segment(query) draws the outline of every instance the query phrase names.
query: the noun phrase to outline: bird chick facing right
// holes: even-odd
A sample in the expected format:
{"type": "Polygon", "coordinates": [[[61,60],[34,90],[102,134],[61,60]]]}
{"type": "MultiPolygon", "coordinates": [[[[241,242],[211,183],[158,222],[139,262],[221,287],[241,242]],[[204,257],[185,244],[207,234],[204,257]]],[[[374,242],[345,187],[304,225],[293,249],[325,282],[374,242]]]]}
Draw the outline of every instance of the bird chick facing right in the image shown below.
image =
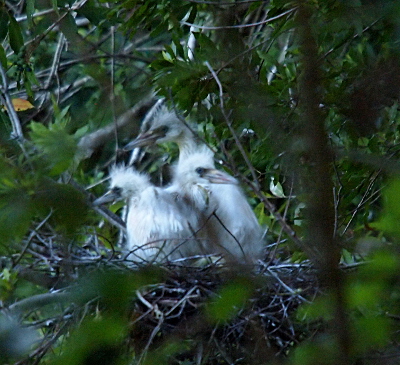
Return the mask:
{"type": "Polygon", "coordinates": [[[259,224],[236,179],[228,174],[215,168],[214,159],[214,154],[207,146],[203,145],[198,147],[196,151],[181,157],[175,167],[173,183],[169,190],[175,190],[179,196],[184,197],[193,205],[198,212],[201,228],[199,235],[207,239],[207,252],[223,256],[226,262],[254,264],[261,257],[263,248],[262,241],[262,234],[259,224]]]}

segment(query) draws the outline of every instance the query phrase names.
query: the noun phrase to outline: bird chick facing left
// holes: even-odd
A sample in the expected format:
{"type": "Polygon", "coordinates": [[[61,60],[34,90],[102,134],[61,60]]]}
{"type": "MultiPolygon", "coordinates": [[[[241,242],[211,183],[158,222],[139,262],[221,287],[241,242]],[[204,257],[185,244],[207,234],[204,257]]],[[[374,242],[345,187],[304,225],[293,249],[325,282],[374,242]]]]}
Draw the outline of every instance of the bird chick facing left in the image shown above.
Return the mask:
{"type": "Polygon", "coordinates": [[[163,189],[155,186],[151,183],[148,175],[140,173],[132,168],[121,165],[113,167],[110,172],[110,183],[108,192],[93,203],[97,205],[114,202],[122,200],[126,201],[128,212],[126,218],[126,227],[127,233],[126,248],[129,252],[128,258],[133,261],[156,262],[170,261],[185,256],[188,252],[187,246],[191,245],[187,243],[196,239],[193,235],[191,227],[197,225],[196,216],[183,216],[183,207],[175,201],[174,196],[163,189]]]}

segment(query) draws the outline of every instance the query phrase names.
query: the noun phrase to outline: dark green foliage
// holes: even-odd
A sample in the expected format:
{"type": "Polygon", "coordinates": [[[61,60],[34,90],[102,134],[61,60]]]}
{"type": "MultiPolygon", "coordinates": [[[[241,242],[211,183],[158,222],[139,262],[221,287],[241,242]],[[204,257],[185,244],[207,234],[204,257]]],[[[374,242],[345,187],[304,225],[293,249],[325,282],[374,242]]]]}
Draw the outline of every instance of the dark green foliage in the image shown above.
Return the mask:
{"type": "Polygon", "coordinates": [[[8,27],[9,17],[7,12],[5,8],[1,7],[3,8],[0,8],[0,40],[4,40],[4,39],[6,36],[8,31],[8,27]]]}
{"type": "Polygon", "coordinates": [[[24,44],[21,28],[13,16],[10,16],[9,20],[8,29],[8,30],[10,45],[13,50],[17,55],[24,44]]]}
{"type": "Polygon", "coordinates": [[[83,195],[75,189],[69,185],[56,183],[50,179],[45,178],[38,185],[34,197],[35,204],[42,216],[44,216],[51,213],[51,219],[55,224],[58,227],[64,230],[68,233],[71,233],[84,224],[88,207],[83,195]]]}
{"type": "Polygon", "coordinates": [[[383,212],[379,220],[372,225],[379,229],[389,233],[396,237],[400,237],[400,231],[398,222],[400,217],[400,181],[397,179],[389,182],[387,187],[385,188],[383,196],[383,212]]]}
{"type": "Polygon", "coordinates": [[[16,186],[6,188],[8,189],[0,194],[0,234],[2,238],[2,246],[3,250],[13,240],[20,240],[26,233],[30,225],[33,209],[32,203],[29,194],[24,188],[16,186]]]}
{"type": "Polygon", "coordinates": [[[225,322],[230,320],[235,317],[245,304],[252,294],[253,288],[253,284],[246,278],[241,278],[239,277],[230,283],[224,286],[219,293],[219,297],[215,300],[209,303],[207,307],[207,311],[210,321],[220,322],[225,322]]]}
{"type": "Polygon", "coordinates": [[[32,122],[30,125],[31,131],[30,136],[35,145],[42,154],[41,158],[44,158],[48,160],[49,167],[51,175],[58,175],[68,169],[72,162],[76,153],[76,140],[70,135],[65,132],[65,128],[59,124],[53,124],[48,128],[43,125],[44,124],[32,122]]]}
{"type": "Polygon", "coordinates": [[[64,364],[68,363],[72,365],[85,364],[89,365],[102,363],[113,364],[121,364],[118,347],[125,334],[126,328],[124,321],[113,318],[100,318],[96,320],[86,320],[73,335],[69,343],[67,350],[59,357],[52,362],[54,364],[64,364]]]}
{"type": "MultiPolygon", "coordinates": [[[[28,0],[24,3],[0,2],[0,300],[21,323],[8,322],[0,316],[0,363],[22,360],[46,364],[132,364],[256,363],[313,364],[369,364],[369,357],[398,353],[400,201],[399,163],[400,121],[400,54],[399,50],[400,6],[397,1],[240,1],[128,0],[75,2],[71,0],[45,2],[28,0]],[[129,265],[117,243],[119,229],[92,209],[90,202],[106,190],[99,183],[114,162],[127,162],[131,155],[118,149],[138,133],[140,121],[153,103],[149,96],[152,92],[167,99],[167,104],[193,123],[202,138],[214,148],[226,169],[238,178],[261,224],[267,228],[268,246],[260,275],[269,285],[261,284],[250,275],[232,275],[230,280],[210,281],[205,268],[197,275],[170,266],[161,271],[129,265]],[[36,107],[14,115],[5,108],[6,97],[27,99],[36,107]],[[6,344],[22,336],[31,336],[30,326],[42,340],[30,349],[31,341],[12,352],[6,344]],[[322,180],[319,171],[325,171],[330,196],[312,195],[322,180]],[[315,264],[318,254],[324,256],[321,271],[309,273],[309,259],[315,264]],[[309,215],[318,202],[334,215],[309,215]],[[342,272],[327,266],[336,259],[339,252],[342,272]],[[21,302],[30,308],[14,314],[13,304],[21,302]],[[334,238],[321,236],[320,227],[334,230],[334,238]],[[142,102],[140,109],[130,115],[125,112],[142,102]],[[69,295],[57,300],[60,289],[69,295]],[[22,137],[11,134],[20,126],[22,137]]],[[[161,185],[168,181],[167,165],[177,157],[176,145],[149,149],[137,165],[161,185]]],[[[120,215],[123,202],[109,209],[120,215]]]]}

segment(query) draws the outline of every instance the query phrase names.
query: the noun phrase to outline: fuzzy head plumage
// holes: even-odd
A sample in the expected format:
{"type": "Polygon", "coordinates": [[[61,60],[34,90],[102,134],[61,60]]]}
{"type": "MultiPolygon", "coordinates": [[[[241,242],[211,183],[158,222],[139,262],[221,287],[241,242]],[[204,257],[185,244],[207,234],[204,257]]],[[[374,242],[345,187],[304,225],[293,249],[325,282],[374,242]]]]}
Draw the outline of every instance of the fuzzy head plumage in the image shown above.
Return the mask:
{"type": "Polygon", "coordinates": [[[110,178],[109,191],[104,195],[96,200],[93,204],[98,205],[110,202],[129,199],[138,195],[151,185],[148,175],[139,172],[130,167],[123,165],[114,165],[110,170],[110,178]]]}

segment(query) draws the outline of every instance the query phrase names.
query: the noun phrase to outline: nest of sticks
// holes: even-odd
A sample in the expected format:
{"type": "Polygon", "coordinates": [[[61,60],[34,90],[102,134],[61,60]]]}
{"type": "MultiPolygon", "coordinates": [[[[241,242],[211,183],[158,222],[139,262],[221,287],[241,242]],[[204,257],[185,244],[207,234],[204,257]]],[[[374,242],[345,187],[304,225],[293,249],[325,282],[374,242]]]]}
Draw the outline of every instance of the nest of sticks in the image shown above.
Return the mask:
{"type": "Polygon", "coordinates": [[[287,263],[279,263],[274,265],[262,266],[255,272],[240,273],[236,270],[212,266],[204,268],[184,267],[164,267],[167,273],[166,279],[163,283],[144,288],[138,292],[132,312],[132,327],[130,345],[135,348],[135,352],[143,356],[149,351],[163,347],[172,341],[185,345],[178,355],[172,358],[171,363],[180,363],[185,360],[189,363],[225,364],[263,362],[267,358],[276,358],[287,355],[296,344],[312,335],[319,325],[312,328],[296,320],[294,311],[302,304],[310,300],[318,294],[319,286],[315,274],[308,264],[298,265],[287,263]],[[252,286],[253,290],[241,307],[236,307],[228,320],[216,321],[209,317],[207,309],[220,295],[224,287],[239,279],[239,284],[252,286]]]}
{"type": "MultiPolygon", "coordinates": [[[[316,329],[296,319],[295,311],[301,304],[312,300],[321,289],[314,271],[308,263],[298,264],[274,260],[247,271],[242,268],[231,268],[213,264],[201,267],[163,265],[158,268],[164,273],[160,282],[142,287],[132,294],[129,316],[130,332],[124,344],[139,364],[171,343],[179,344],[179,348],[171,353],[167,361],[172,364],[188,363],[227,364],[253,363],[286,355],[301,341],[311,336],[316,329]],[[208,311],[210,307],[221,298],[224,288],[237,281],[241,287],[250,287],[240,305],[235,304],[230,315],[223,319],[213,318],[208,311]]],[[[48,288],[49,292],[67,292],[80,276],[99,270],[112,270],[127,273],[140,269],[124,261],[123,256],[92,241],[82,248],[72,244],[57,245],[60,239],[55,232],[41,230],[28,239],[21,255],[14,262],[14,268],[18,269],[20,277],[48,288]]],[[[41,347],[29,355],[30,359],[43,357],[57,342],[57,337],[64,335],[89,313],[88,308],[94,312],[99,308],[93,300],[82,312],[64,304],[64,315],[38,319],[32,323],[32,312],[21,318],[26,326],[42,327],[43,339],[41,347]]]]}

